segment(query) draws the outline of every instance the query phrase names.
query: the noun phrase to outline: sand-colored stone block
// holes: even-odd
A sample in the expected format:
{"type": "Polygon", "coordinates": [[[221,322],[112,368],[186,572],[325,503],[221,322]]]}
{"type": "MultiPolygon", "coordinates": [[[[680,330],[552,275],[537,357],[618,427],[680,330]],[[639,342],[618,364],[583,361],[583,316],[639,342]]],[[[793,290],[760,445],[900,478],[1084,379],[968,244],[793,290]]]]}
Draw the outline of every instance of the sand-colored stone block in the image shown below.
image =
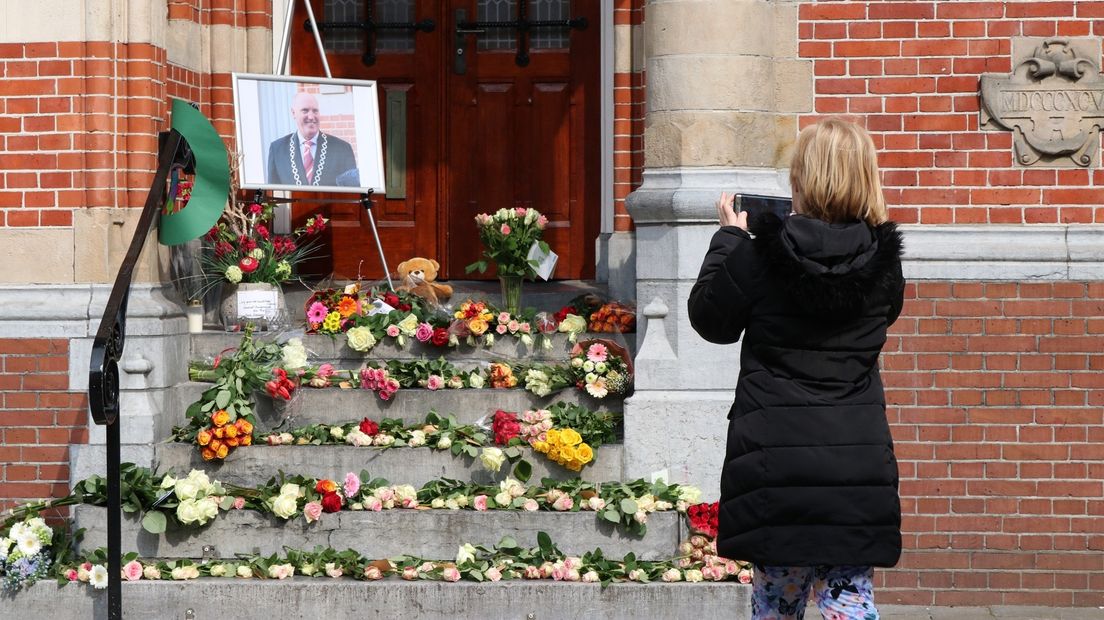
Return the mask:
{"type": "Polygon", "coordinates": [[[645,142],[648,146],[645,155],[645,167],[650,168],[711,166],[784,168],[788,166],[797,129],[796,116],[759,112],[711,111],[689,112],[661,112],[649,114],[645,132],[645,142]]]}
{"type": "Polygon", "coordinates": [[[633,31],[634,26],[626,24],[614,25],[614,57],[615,73],[628,73],[632,70],[634,51],[633,31]]]}
{"type": "Polygon", "coordinates": [[[74,231],[68,228],[52,227],[41,228],[0,228],[0,247],[5,248],[5,269],[0,270],[0,283],[9,284],[66,284],[74,282],[74,260],[73,245],[74,231]]]}
{"type": "Polygon", "coordinates": [[[111,33],[109,3],[105,0],[88,0],[81,2],[70,0],[39,0],[35,2],[22,2],[10,1],[0,2],[0,43],[20,43],[66,41],[84,41],[84,27],[86,23],[89,33],[111,33]],[[81,20],[82,14],[87,23],[81,20]]]}
{"type": "Polygon", "coordinates": [[[272,73],[273,57],[271,51],[273,35],[271,30],[264,28],[248,28],[246,32],[247,42],[247,61],[244,70],[253,73],[272,73]]]}
{"type": "MultiPolygon", "coordinates": [[[[99,208],[74,212],[71,250],[75,259],[73,276],[75,282],[108,283],[113,281],[128,249],[141,213],[140,209],[99,208]]],[[[134,282],[168,282],[169,248],[158,244],[155,229],[145,243],[141,256],[135,269],[134,282]]]]}
{"type": "Polygon", "coordinates": [[[772,3],[774,8],[773,41],[773,54],[775,58],[796,58],[798,54],[798,11],[800,2],[793,1],[779,2],[772,3]]]}
{"type": "Polygon", "coordinates": [[[774,98],[777,112],[810,113],[814,108],[814,99],[813,60],[804,60],[776,59],[774,63],[774,98]]]}
{"type": "Polygon", "coordinates": [[[650,46],[649,55],[658,56],[685,54],[745,54],[761,56],[771,56],[775,47],[773,30],[775,23],[773,3],[756,0],[687,0],[681,1],[656,2],[648,4],[645,25],[650,46]]]}
{"type": "Polygon", "coordinates": [[[192,21],[175,19],[168,22],[166,29],[166,54],[168,62],[193,71],[203,71],[204,65],[205,50],[203,46],[203,28],[198,24],[192,21]]]}
{"type": "Polygon", "coordinates": [[[651,57],[648,68],[648,111],[709,110],[775,111],[775,64],[772,58],[760,56],[732,55],[685,55],[651,57]]]}

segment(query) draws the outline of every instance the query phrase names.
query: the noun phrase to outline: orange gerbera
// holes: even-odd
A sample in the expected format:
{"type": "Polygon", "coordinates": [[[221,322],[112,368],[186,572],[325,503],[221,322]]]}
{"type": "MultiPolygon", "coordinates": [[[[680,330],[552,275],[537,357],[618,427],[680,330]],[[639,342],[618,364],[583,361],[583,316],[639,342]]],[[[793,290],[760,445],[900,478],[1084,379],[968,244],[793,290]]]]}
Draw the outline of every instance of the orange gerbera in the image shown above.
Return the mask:
{"type": "Polygon", "coordinates": [[[358,302],[350,296],[343,296],[337,307],[337,310],[342,318],[347,318],[357,312],[359,308],[358,302]]]}

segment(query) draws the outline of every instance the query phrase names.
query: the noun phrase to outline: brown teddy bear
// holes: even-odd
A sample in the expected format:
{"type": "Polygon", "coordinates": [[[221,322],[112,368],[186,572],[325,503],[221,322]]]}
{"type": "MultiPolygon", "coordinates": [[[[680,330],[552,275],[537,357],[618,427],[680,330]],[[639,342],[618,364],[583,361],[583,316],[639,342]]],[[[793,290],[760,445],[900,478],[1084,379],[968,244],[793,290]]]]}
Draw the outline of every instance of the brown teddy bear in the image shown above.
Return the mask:
{"type": "Polygon", "coordinates": [[[399,282],[395,290],[413,293],[437,305],[448,301],[453,291],[452,287],[435,281],[440,265],[436,260],[417,257],[401,262],[398,266],[399,282]]]}

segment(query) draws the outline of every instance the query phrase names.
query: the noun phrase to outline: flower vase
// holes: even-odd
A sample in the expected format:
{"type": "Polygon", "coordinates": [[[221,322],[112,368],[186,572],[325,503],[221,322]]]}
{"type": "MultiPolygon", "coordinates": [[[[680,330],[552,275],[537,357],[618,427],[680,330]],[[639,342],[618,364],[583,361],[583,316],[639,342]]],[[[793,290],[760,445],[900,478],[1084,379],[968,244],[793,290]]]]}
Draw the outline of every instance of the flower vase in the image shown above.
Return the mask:
{"type": "Polygon", "coordinates": [[[224,284],[220,312],[225,331],[242,331],[247,324],[252,323],[257,331],[270,331],[282,328],[287,323],[288,315],[282,287],[271,283],[241,283],[237,284],[224,284]]]}
{"type": "Polygon", "coordinates": [[[516,315],[520,312],[522,287],[524,276],[506,275],[499,275],[499,279],[501,288],[502,303],[506,311],[516,315]]]}

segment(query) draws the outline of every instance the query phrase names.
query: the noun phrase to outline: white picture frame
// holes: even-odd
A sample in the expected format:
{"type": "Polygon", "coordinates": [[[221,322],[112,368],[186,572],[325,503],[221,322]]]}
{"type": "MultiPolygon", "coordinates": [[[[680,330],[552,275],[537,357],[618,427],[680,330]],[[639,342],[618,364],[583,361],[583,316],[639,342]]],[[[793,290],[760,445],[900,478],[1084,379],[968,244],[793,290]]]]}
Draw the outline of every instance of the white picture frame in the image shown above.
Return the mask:
{"type": "Polygon", "coordinates": [[[311,192],[382,193],[386,192],[377,85],[374,81],[235,73],[232,77],[238,151],[241,157],[239,171],[240,186],[244,189],[311,192]],[[306,157],[305,137],[310,139],[310,156],[306,157]]]}

